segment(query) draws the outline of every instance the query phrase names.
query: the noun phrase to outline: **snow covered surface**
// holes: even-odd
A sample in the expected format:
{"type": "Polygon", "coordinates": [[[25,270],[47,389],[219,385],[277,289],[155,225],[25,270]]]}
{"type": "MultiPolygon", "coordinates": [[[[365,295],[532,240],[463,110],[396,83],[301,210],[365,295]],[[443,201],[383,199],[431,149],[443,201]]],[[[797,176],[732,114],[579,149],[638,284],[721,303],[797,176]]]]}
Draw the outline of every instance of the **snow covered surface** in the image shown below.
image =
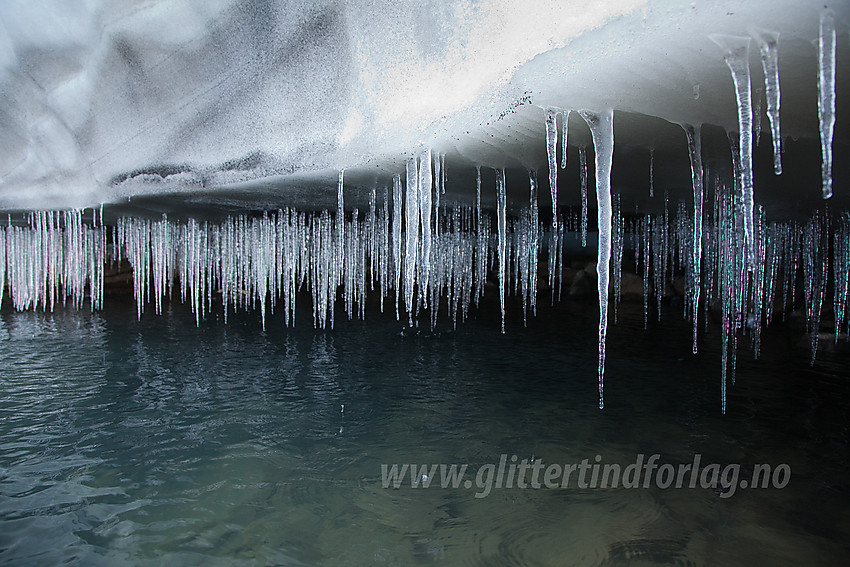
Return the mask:
{"type": "MultiPolygon", "coordinates": [[[[9,0],[0,4],[0,209],[55,209],[119,203],[127,210],[178,211],[188,215],[208,210],[265,209],[288,203],[317,209],[334,208],[338,170],[346,169],[347,206],[374,187],[391,187],[395,175],[404,175],[406,161],[427,149],[447,157],[449,193],[474,198],[475,167],[547,169],[545,111],[614,109],[617,148],[653,150],[655,175],[664,167],[665,152],[681,162],[684,195],[690,191],[686,138],[677,124],[714,125],[731,132],[738,131],[735,91],[722,52],[709,36],[775,37],[781,86],[781,136],[818,141],[818,35],[824,3],[811,0],[719,0],[713,1],[635,0],[519,2],[506,0],[384,1],[247,1],[9,0]]],[[[846,58],[850,2],[827,2],[837,31],[838,93],[836,144],[847,138],[841,119],[842,58],[846,58]]],[[[782,200],[790,188],[756,178],[755,202],[782,200]]],[[[750,50],[754,97],[763,97],[764,81],[757,40],[750,50]]],[[[569,144],[591,146],[590,132],[573,112],[569,144]]],[[[614,190],[631,191],[628,180],[618,173],[615,153],[614,190]]],[[[793,186],[820,198],[819,181],[811,187],[793,186]]]]}

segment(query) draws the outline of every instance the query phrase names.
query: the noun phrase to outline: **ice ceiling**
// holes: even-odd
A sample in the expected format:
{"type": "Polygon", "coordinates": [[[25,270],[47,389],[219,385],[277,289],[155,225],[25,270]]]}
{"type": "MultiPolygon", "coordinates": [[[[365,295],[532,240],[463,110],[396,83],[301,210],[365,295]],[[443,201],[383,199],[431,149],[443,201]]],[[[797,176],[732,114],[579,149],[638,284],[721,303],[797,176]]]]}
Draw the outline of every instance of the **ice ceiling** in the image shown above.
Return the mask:
{"type": "MultiPolygon", "coordinates": [[[[803,199],[816,207],[819,183],[803,174],[818,173],[817,48],[819,17],[825,3],[808,0],[714,1],[637,0],[520,2],[507,0],[383,1],[63,1],[7,0],[0,8],[0,209],[17,210],[91,207],[135,199],[145,209],[202,214],[209,210],[277,208],[281,203],[321,208],[335,204],[337,170],[344,168],[354,203],[360,188],[387,187],[395,174],[403,173],[405,159],[426,147],[447,155],[449,194],[474,195],[473,165],[545,170],[544,109],[614,109],[617,146],[613,177],[614,189],[644,195],[650,148],[655,154],[655,168],[671,191],[690,191],[686,137],[678,124],[717,126],[724,159],[729,145],[721,134],[738,130],[735,92],[723,51],[710,36],[756,37],[765,31],[778,33],[779,68],[782,87],[782,138],[806,158],[783,179],[757,178],[756,199],[787,213],[803,199]]],[[[827,2],[835,17],[839,54],[846,53],[850,2],[827,2]]],[[[755,105],[765,96],[756,40],[750,47],[755,105]]],[[[575,113],[569,145],[590,145],[590,132],[575,113]]],[[[834,145],[846,144],[846,130],[839,119],[834,145]]],[[[577,191],[563,196],[562,202],[577,202],[577,191]]]]}

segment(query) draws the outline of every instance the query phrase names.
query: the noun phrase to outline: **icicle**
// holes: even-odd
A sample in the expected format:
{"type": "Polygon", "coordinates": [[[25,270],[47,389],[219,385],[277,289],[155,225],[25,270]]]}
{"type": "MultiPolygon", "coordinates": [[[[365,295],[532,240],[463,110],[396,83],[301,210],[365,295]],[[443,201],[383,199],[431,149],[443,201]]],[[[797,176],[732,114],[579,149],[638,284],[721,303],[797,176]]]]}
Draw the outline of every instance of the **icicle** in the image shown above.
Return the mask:
{"type": "MultiPolygon", "coordinates": [[[[329,291],[329,294],[335,295],[335,288],[342,283],[343,272],[344,268],[345,242],[345,225],[344,202],[344,170],[339,170],[338,185],[338,191],[337,210],[335,219],[336,225],[336,241],[335,252],[336,258],[333,264],[333,281],[334,291],[329,291]]],[[[331,316],[333,319],[333,310],[331,310],[331,316]]]]}
{"type": "Polygon", "coordinates": [[[766,229],[763,208],[758,205],[755,216],[756,247],[755,254],[756,261],[750,282],[750,309],[746,317],[747,330],[751,333],[754,357],[758,358],[760,354],[762,323],[764,315],[765,274],[766,246],[766,229]]]}
{"type": "Polygon", "coordinates": [[[552,203],[553,227],[557,227],[557,208],[558,204],[557,183],[557,158],[556,154],[557,142],[557,133],[556,112],[551,109],[547,109],[545,122],[546,142],[549,172],[549,183],[552,203]]]}
{"type": "Polygon", "coordinates": [[[439,238],[440,230],[440,220],[439,213],[441,192],[444,192],[444,188],[442,185],[442,168],[444,155],[443,157],[438,153],[434,162],[434,234],[435,238],[439,238]]]}
{"type": "Polygon", "coordinates": [[[446,155],[441,153],[440,158],[441,169],[440,167],[441,174],[440,177],[440,192],[445,195],[445,190],[447,175],[447,170],[445,161],[446,155]]]}
{"type": "Polygon", "coordinates": [[[643,297],[644,319],[644,329],[648,329],[649,307],[650,279],[651,229],[651,215],[646,215],[641,226],[641,236],[643,267],[643,297]]]}
{"type": "Polygon", "coordinates": [[[519,224],[520,229],[517,237],[520,243],[517,253],[520,260],[521,272],[520,279],[523,297],[523,306],[524,324],[527,324],[527,311],[530,306],[532,313],[536,313],[537,277],[538,246],[539,238],[538,230],[539,216],[537,198],[537,179],[534,171],[529,169],[529,182],[530,186],[529,203],[527,213],[519,224]]]}
{"type": "Polygon", "coordinates": [[[808,331],[811,335],[811,364],[814,365],[817,351],[822,303],[826,288],[828,269],[827,241],[825,231],[825,222],[818,213],[806,225],[803,232],[803,277],[808,331]]]}
{"type": "MultiPolygon", "coordinates": [[[[847,318],[847,307],[848,287],[850,287],[850,217],[846,213],[839,220],[834,231],[833,244],[834,294],[833,298],[835,326],[835,337],[836,343],[847,318]]],[[[0,263],[0,273],[3,267],[0,263]]]]}
{"type": "Polygon", "coordinates": [[[625,226],[620,207],[620,199],[619,195],[614,195],[612,203],[612,261],[613,265],[612,276],[612,281],[614,292],[614,321],[617,322],[618,310],[618,306],[621,296],[622,268],[622,261],[624,245],[625,226]]]}
{"type": "Polygon", "coordinates": [[[579,164],[581,192],[581,246],[586,248],[587,240],[587,216],[588,212],[587,205],[588,175],[587,167],[586,150],[585,146],[580,146],[578,150],[579,154],[579,164]]]}
{"type": "Polygon", "coordinates": [[[369,291],[373,291],[377,273],[377,263],[379,259],[377,232],[377,190],[374,187],[370,192],[369,207],[369,211],[364,228],[365,237],[364,250],[368,249],[369,254],[368,287],[369,291]]]}
{"type": "Polygon", "coordinates": [[[507,290],[506,274],[507,254],[506,248],[507,242],[506,201],[506,191],[505,174],[504,169],[498,169],[496,173],[497,209],[498,253],[499,284],[501,313],[501,331],[504,335],[505,329],[505,297],[507,290]]]}
{"type": "Polygon", "coordinates": [[[419,237],[420,229],[419,225],[420,217],[420,210],[418,180],[419,175],[416,157],[407,159],[406,170],[406,198],[405,207],[406,217],[405,234],[406,242],[404,280],[404,288],[405,304],[408,312],[409,324],[413,325],[414,295],[414,289],[418,259],[419,237]]]}
{"type": "Polygon", "coordinates": [[[730,36],[712,35],[711,39],[726,51],[725,58],[726,63],[731,72],[735,89],[738,109],[740,181],[743,196],[744,232],[747,263],[747,270],[754,268],[754,237],[753,216],[754,200],[753,196],[752,147],[752,125],[753,121],[749,61],[749,50],[750,38],[742,38],[730,36]]]}
{"type": "Polygon", "coordinates": [[[567,229],[567,223],[559,221],[556,227],[549,231],[550,236],[548,246],[549,275],[551,295],[551,304],[554,305],[556,294],[556,288],[555,284],[557,280],[557,297],[559,302],[560,300],[563,284],[563,247],[565,232],[567,229]]]}
{"type": "Polygon", "coordinates": [[[402,272],[402,221],[403,207],[402,203],[403,195],[400,175],[393,176],[393,200],[392,243],[393,264],[396,316],[397,321],[399,318],[399,299],[402,294],[401,282],[402,272]]]}
{"type": "Polygon", "coordinates": [[[435,157],[433,165],[434,196],[435,209],[439,207],[440,196],[441,192],[444,192],[442,185],[442,168],[444,161],[444,155],[442,155],[438,152],[435,157]]]}
{"type": "Polygon", "coordinates": [[[782,320],[784,321],[786,317],[789,304],[793,310],[796,295],[795,286],[799,255],[799,242],[801,231],[795,222],[783,228],[782,233],[782,259],[783,281],[782,304],[782,320]]]}
{"type": "Polygon", "coordinates": [[[352,213],[352,217],[351,224],[346,232],[348,236],[345,243],[344,278],[344,291],[345,309],[349,320],[353,319],[355,301],[357,296],[357,282],[358,268],[357,264],[359,248],[359,211],[356,207],[352,213]]]}
{"type": "Polygon", "coordinates": [[[780,92],[778,58],[778,33],[765,30],[757,29],[754,34],[759,45],[765,81],[765,91],[767,103],[767,113],[770,124],[774,155],[774,173],[778,175],[782,174],[780,120],[780,92]]]}
{"type": "Polygon", "coordinates": [[[652,225],[653,270],[653,283],[655,292],[657,309],[657,319],[660,323],[662,315],[662,301],[664,296],[665,290],[664,270],[665,254],[666,226],[662,215],[655,215],[652,225]]]}
{"type": "Polygon", "coordinates": [[[692,350],[695,355],[698,350],[698,319],[701,284],[701,270],[703,203],[703,170],[701,152],[701,140],[699,127],[694,127],[690,125],[682,125],[687,135],[692,177],[694,205],[692,254],[689,292],[690,314],[693,319],[693,341],[692,350]]]}
{"type": "Polygon", "coordinates": [[[718,291],[722,312],[721,383],[721,410],[725,415],[727,382],[731,370],[733,384],[735,362],[736,332],[740,325],[740,309],[739,298],[743,281],[739,274],[745,270],[740,249],[743,244],[741,233],[738,226],[739,218],[737,209],[740,207],[738,195],[728,195],[721,187],[717,187],[715,197],[715,231],[718,241],[717,275],[718,279],[718,291]]]}
{"type": "Polygon", "coordinates": [[[379,276],[381,298],[380,303],[380,312],[384,312],[384,304],[389,292],[389,285],[390,271],[389,256],[391,252],[389,243],[390,233],[389,189],[385,188],[384,193],[384,197],[377,221],[380,231],[377,237],[378,241],[377,247],[379,258],[377,265],[379,276]]]}
{"type": "Polygon", "coordinates": [[[481,219],[481,166],[476,166],[476,205],[475,213],[476,225],[480,231],[481,219]]]}
{"type": "Polygon", "coordinates": [[[610,179],[614,146],[613,125],[613,111],[608,109],[601,113],[581,111],[582,116],[591,130],[595,152],[597,204],[598,212],[598,230],[599,238],[597,268],[600,317],[599,326],[599,365],[598,370],[599,408],[604,409],[604,384],[605,346],[607,330],[607,315],[609,284],[609,272],[611,257],[611,238],[612,220],[610,179]]]}
{"type": "MultiPolygon", "coordinates": [[[[661,235],[662,239],[661,250],[661,278],[658,279],[661,283],[661,295],[665,296],[667,288],[667,269],[671,261],[673,254],[672,248],[670,245],[670,204],[666,189],[664,192],[664,219],[661,225],[661,235]]],[[[658,320],[661,321],[661,307],[659,302],[658,320]]],[[[670,280],[672,283],[673,279],[671,276],[670,280]]]]}
{"type": "Polygon", "coordinates": [[[172,246],[169,237],[169,226],[166,214],[163,214],[160,222],[152,223],[151,228],[151,245],[155,310],[157,315],[162,314],[162,301],[165,296],[166,288],[168,280],[168,272],[171,267],[168,253],[172,246]]]}
{"type": "Polygon", "coordinates": [[[650,150],[649,180],[649,194],[650,198],[654,197],[654,153],[655,149],[653,146],[650,150]]]}
{"type": "Polygon", "coordinates": [[[568,156],[567,152],[568,148],[568,126],[571,110],[567,110],[563,112],[562,136],[561,143],[562,156],[560,165],[561,169],[566,169],[568,156]]]}
{"type": "Polygon", "coordinates": [[[419,203],[421,238],[421,257],[419,261],[420,276],[419,285],[419,294],[425,308],[429,307],[427,293],[429,287],[432,239],[431,234],[431,218],[432,212],[431,199],[432,185],[431,154],[430,149],[425,149],[420,153],[419,176],[419,203]]]}
{"type": "Polygon", "coordinates": [[[476,236],[476,244],[474,258],[474,297],[475,305],[478,306],[479,301],[483,294],[487,275],[487,263],[490,221],[487,218],[487,222],[482,218],[481,207],[481,169],[479,165],[476,168],[477,177],[476,188],[475,230],[476,236]]]}
{"type": "Polygon", "coordinates": [[[781,233],[777,224],[771,224],[765,228],[765,268],[764,281],[765,285],[763,299],[763,303],[765,311],[764,322],[768,325],[772,322],[774,303],[776,295],[778,268],[780,263],[781,251],[781,233]]]}
{"type": "Polygon", "coordinates": [[[820,31],[818,45],[818,59],[819,63],[818,72],[818,111],[822,151],[823,199],[830,199],[833,193],[832,184],[832,146],[835,121],[836,75],[836,35],[833,12],[827,9],[822,12],[820,18],[820,31]]]}

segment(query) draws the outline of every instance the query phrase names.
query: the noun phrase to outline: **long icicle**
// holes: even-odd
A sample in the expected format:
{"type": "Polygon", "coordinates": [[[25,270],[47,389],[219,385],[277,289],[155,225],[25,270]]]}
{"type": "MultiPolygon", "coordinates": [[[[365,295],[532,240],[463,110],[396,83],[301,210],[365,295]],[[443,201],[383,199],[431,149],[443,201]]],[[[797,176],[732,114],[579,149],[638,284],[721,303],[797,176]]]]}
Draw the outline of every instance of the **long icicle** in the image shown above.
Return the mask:
{"type": "Polygon", "coordinates": [[[560,168],[565,170],[567,166],[568,156],[567,152],[568,148],[569,117],[571,113],[569,109],[563,112],[561,148],[562,151],[560,168]]]}
{"type": "Polygon", "coordinates": [[[823,10],[820,19],[820,31],[818,45],[818,58],[819,62],[818,75],[818,111],[822,151],[822,175],[823,183],[822,192],[824,200],[831,198],[833,193],[832,184],[832,145],[835,121],[836,75],[836,33],[834,23],[834,16],[831,10],[823,10]]]}
{"type": "Polygon", "coordinates": [[[408,322],[412,327],[413,321],[414,299],[414,286],[416,278],[417,262],[419,243],[420,222],[418,179],[417,157],[412,157],[407,160],[406,167],[406,190],[405,213],[406,220],[405,229],[406,248],[405,253],[404,288],[405,305],[408,312],[408,322]]]}
{"type": "Polygon", "coordinates": [[[558,170],[557,163],[557,132],[556,111],[547,108],[546,113],[545,127],[550,189],[553,219],[552,224],[554,230],[557,226],[557,207],[558,203],[557,184],[557,174],[558,170]]]}
{"type": "Polygon", "coordinates": [[[401,281],[402,271],[402,240],[403,194],[400,175],[393,176],[393,196],[392,203],[393,207],[392,228],[392,244],[396,314],[396,320],[399,320],[399,299],[402,293],[401,281]]]}
{"type": "Polygon", "coordinates": [[[765,90],[767,105],[767,113],[770,124],[774,155],[774,173],[779,176],[782,172],[781,149],[780,111],[781,95],[779,80],[778,53],[778,33],[759,29],[753,32],[759,45],[765,82],[765,90]]]}
{"type": "Polygon", "coordinates": [[[581,193],[581,222],[580,226],[581,236],[581,246],[586,248],[587,238],[587,195],[588,177],[587,170],[586,149],[583,145],[578,148],[579,158],[580,185],[581,193]]]}
{"type": "Polygon", "coordinates": [[[651,146],[650,151],[649,176],[649,196],[650,198],[654,197],[654,158],[655,148],[651,146]]]}
{"type": "Polygon", "coordinates": [[[613,109],[607,109],[599,114],[586,110],[579,112],[590,128],[594,144],[595,154],[598,221],[598,232],[599,236],[597,265],[599,308],[599,354],[598,375],[599,409],[604,409],[604,384],[605,352],[607,329],[607,316],[611,254],[612,211],[611,202],[611,172],[614,144],[613,121],[613,109]]]}
{"type": "Polygon", "coordinates": [[[340,169],[338,179],[338,196],[337,211],[335,219],[336,223],[336,235],[337,239],[335,267],[335,278],[334,285],[340,285],[342,282],[344,264],[345,248],[345,230],[344,207],[344,170],[340,169]]]}
{"type": "Polygon", "coordinates": [[[692,351],[695,355],[698,350],[698,318],[701,283],[701,268],[703,205],[703,168],[701,154],[701,139],[699,127],[694,127],[690,125],[682,125],[687,135],[692,177],[694,204],[693,233],[693,241],[689,298],[693,320],[693,340],[692,351]]]}
{"type": "Polygon", "coordinates": [[[725,51],[725,61],[731,73],[736,94],[738,113],[739,142],[738,146],[740,165],[740,182],[743,199],[743,212],[745,251],[748,270],[752,270],[754,266],[755,237],[753,219],[754,205],[752,159],[753,150],[752,129],[753,119],[751,85],[749,62],[749,50],[750,38],[719,35],[712,35],[711,39],[725,51]]]}
{"type": "Polygon", "coordinates": [[[431,149],[424,149],[420,155],[418,191],[419,189],[419,205],[421,240],[421,254],[419,266],[419,294],[422,299],[424,308],[428,308],[428,293],[430,277],[432,235],[431,229],[432,203],[432,194],[431,196],[433,178],[431,168],[431,149]]]}
{"type": "Polygon", "coordinates": [[[498,250],[499,274],[499,287],[501,311],[501,332],[505,334],[505,297],[507,290],[506,273],[507,255],[506,257],[507,234],[506,211],[506,190],[505,173],[504,169],[498,169],[496,173],[497,205],[498,250]]]}

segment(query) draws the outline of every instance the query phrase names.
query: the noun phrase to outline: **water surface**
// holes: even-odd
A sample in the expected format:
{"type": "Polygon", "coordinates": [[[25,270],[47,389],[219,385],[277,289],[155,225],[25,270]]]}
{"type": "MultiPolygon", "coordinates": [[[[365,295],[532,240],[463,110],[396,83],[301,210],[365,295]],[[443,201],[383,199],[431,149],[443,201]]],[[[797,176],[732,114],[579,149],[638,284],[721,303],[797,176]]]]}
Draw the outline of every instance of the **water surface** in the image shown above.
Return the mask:
{"type": "Polygon", "coordinates": [[[147,314],[137,323],[134,304],[112,299],[104,312],[15,313],[3,308],[0,321],[0,563],[20,565],[71,563],[90,565],[623,565],[837,565],[850,558],[850,499],[847,401],[850,366],[842,353],[824,351],[814,367],[808,366],[808,348],[782,327],[766,333],[761,361],[742,348],[726,416],[720,414],[718,333],[712,326],[702,335],[700,355],[690,355],[690,326],[675,312],[644,332],[642,314],[625,307],[609,335],[605,411],[597,410],[595,305],[566,302],[522,326],[522,317],[509,319],[507,335],[500,335],[498,313],[492,305],[456,330],[443,323],[437,330],[409,329],[389,315],[370,314],[365,323],[339,317],[333,331],[313,331],[307,311],[294,331],[272,316],[264,333],[255,314],[240,314],[223,323],[215,314],[197,326],[187,308],[175,302],[161,318],[147,314]],[[658,454],[669,464],[690,463],[698,452],[704,463],[739,464],[743,480],[757,464],[788,464],[793,476],[783,489],[727,489],[495,488],[483,499],[478,487],[383,488],[381,464],[469,464],[469,480],[482,465],[499,463],[501,455],[551,463],[577,463],[584,459],[628,465],[640,454],[658,454]]]}

